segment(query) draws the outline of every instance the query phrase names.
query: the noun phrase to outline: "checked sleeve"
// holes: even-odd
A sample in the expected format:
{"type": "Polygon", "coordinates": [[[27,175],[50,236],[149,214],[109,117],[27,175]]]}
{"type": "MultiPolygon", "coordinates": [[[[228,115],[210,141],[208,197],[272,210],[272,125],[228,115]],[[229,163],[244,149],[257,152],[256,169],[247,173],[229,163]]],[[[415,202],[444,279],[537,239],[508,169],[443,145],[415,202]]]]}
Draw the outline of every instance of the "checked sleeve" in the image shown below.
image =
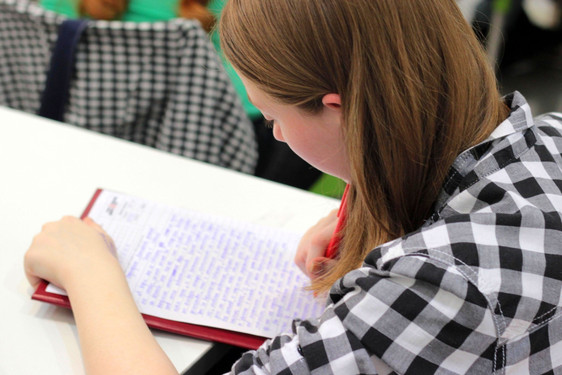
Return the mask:
{"type": "Polygon", "coordinates": [[[488,311],[486,301],[454,267],[450,269],[439,262],[420,255],[405,256],[391,266],[390,270],[379,270],[369,265],[348,274],[333,287],[330,297],[332,302],[318,320],[296,321],[294,325],[295,334],[291,336],[281,336],[267,342],[257,352],[249,352],[233,367],[234,373],[251,374],[356,374],[492,373],[496,337],[492,315],[488,311]]]}

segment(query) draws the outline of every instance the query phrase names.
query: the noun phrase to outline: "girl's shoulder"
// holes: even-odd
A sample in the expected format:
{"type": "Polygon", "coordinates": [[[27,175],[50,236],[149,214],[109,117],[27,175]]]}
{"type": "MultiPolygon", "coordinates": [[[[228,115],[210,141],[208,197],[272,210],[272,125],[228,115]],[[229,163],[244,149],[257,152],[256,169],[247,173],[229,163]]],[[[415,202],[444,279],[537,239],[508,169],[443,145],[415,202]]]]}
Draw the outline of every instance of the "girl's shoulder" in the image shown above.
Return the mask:
{"type": "Polygon", "coordinates": [[[550,127],[556,130],[555,134],[550,133],[549,135],[553,136],[555,135],[562,136],[562,112],[549,112],[551,113],[546,113],[535,118],[535,123],[538,128],[543,129],[546,127],[550,127]]]}

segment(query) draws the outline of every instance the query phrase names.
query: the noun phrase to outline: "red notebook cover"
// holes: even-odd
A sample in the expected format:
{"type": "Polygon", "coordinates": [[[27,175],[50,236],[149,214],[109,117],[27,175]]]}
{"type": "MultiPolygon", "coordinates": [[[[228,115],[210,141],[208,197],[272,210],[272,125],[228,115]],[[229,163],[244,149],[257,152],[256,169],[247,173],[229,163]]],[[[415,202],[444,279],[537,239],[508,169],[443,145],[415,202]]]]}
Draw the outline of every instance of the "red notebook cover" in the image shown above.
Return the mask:
{"type": "MultiPolygon", "coordinates": [[[[257,349],[267,338],[244,333],[204,326],[169,320],[143,314],[143,318],[149,327],[195,338],[224,343],[248,349],[257,349]]],[[[70,302],[67,296],[57,294],[46,291],[47,284],[43,280],[32,296],[32,299],[49,303],[66,308],[71,308],[70,302]]],[[[87,217],[92,207],[102,190],[98,188],[81,216],[81,220],[87,217]]]]}

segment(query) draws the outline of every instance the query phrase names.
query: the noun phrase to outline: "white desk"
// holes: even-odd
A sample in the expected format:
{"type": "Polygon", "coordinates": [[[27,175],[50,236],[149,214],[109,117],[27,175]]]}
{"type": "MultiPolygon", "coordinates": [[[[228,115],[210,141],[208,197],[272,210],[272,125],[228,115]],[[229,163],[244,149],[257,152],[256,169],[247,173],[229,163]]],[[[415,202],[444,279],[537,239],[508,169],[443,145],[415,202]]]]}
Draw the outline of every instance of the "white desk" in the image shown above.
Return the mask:
{"type": "MultiPolygon", "coordinates": [[[[23,256],[33,237],[45,222],[55,220],[67,214],[79,215],[97,187],[126,192],[162,202],[263,223],[304,230],[338,205],[338,201],[190,160],[74,127],[57,123],[28,114],[0,107],[0,335],[0,375],[15,374],[83,374],[77,331],[70,311],[29,299],[32,291],[23,274],[23,256]]],[[[179,371],[189,368],[214,347],[212,343],[160,332],[154,332],[158,341],[179,371]]]]}

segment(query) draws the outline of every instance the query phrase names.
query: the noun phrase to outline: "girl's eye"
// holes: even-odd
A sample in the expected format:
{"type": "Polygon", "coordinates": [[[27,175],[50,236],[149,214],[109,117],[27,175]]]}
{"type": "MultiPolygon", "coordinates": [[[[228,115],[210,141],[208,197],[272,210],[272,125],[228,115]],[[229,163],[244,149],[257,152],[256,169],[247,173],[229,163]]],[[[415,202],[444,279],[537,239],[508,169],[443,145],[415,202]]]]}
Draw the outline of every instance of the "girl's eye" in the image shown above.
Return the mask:
{"type": "Polygon", "coordinates": [[[265,120],[265,126],[268,128],[273,128],[274,124],[274,120],[265,120]]]}

